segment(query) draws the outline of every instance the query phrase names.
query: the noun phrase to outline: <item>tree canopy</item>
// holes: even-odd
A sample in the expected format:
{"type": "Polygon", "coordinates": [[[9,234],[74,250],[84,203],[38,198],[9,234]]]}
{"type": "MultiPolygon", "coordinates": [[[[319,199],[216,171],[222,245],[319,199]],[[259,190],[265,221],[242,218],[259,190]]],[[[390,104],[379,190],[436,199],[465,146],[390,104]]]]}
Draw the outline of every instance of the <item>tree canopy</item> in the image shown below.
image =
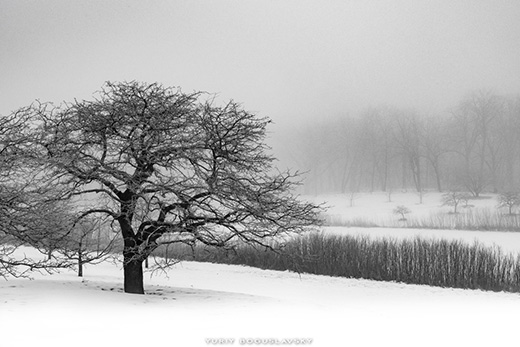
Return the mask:
{"type": "Polygon", "coordinates": [[[66,233],[66,226],[59,217],[63,206],[57,186],[50,183],[49,177],[41,164],[33,159],[37,157],[33,148],[35,124],[27,107],[7,116],[0,116],[0,276],[24,276],[27,270],[40,269],[49,270],[54,268],[67,266],[66,262],[55,259],[33,259],[22,254],[14,252],[22,244],[30,245],[43,253],[47,252],[45,248],[66,233]]]}
{"type": "Polygon", "coordinates": [[[229,247],[244,242],[267,246],[272,238],[301,232],[318,224],[318,206],[300,201],[292,192],[293,185],[298,184],[298,174],[276,171],[273,163],[274,159],[264,142],[269,119],[258,117],[231,101],[222,106],[217,105],[213,97],[200,92],[186,93],[177,88],[164,87],[156,83],[125,82],[106,84],[93,101],[76,101],[57,107],[47,104],[37,104],[28,111],[37,121],[37,135],[32,137],[41,161],[54,178],[54,183],[66,187],[67,197],[79,202],[78,220],[91,215],[100,215],[111,218],[122,236],[124,247],[125,292],[143,293],[142,263],[159,245],[181,242],[191,244],[198,242],[215,247],[229,247]]]}

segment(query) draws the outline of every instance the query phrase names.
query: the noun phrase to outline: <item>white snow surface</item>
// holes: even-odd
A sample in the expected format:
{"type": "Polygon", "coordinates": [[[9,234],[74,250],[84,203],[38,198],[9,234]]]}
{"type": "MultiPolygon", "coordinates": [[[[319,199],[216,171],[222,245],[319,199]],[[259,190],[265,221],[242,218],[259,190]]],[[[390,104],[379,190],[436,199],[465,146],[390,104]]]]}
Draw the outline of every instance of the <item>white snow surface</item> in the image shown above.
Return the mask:
{"type": "MultiPolygon", "coordinates": [[[[327,213],[331,215],[341,216],[347,219],[358,217],[359,218],[366,218],[378,222],[382,219],[397,219],[393,211],[395,207],[403,205],[407,207],[411,212],[408,216],[413,217],[427,216],[428,214],[438,212],[450,212],[454,207],[443,205],[442,200],[443,193],[435,192],[423,192],[422,203],[420,203],[420,196],[414,192],[406,192],[398,191],[391,193],[389,202],[388,193],[383,192],[363,193],[354,193],[351,206],[351,194],[334,194],[314,196],[303,196],[304,199],[318,203],[323,203],[329,207],[327,213]]],[[[498,203],[497,194],[483,194],[480,199],[470,199],[469,203],[474,209],[485,208],[496,209],[498,203]]],[[[464,211],[463,207],[459,205],[459,211],[464,211]]],[[[504,208],[502,211],[506,212],[504,208]]]]}
{"type": "MultiPolygon", "coordinates": [[[[53,275],[33,273],[33,279],[18,279],[0,280],[0,346],[178,346],[245,345],[378,346],[470,346],[517,345],[518,315],[520,311],[520,295],[371,281],[263,270],[247,267],[182,261],[166,272],[147,273],[145,277],[145,295],[122,294],[123,273],[120,265],[108,262],[86,266],[84,279],[78,278],[73,270],[63,270],[53,275]]],[[[486,233],[482,235],[469,232],[410,230],[374,228],[329,228],[326,232],[343,233],[363,233],[375,236],[409,237],[421,233],[435,237],[455,237],[470,241],[476,236],[490,235],[489,244],[496,244],[508,251],[520,249],[520,242],[515,233],[486,233]]],[[[29,255],[32,249],[22,249],[29,255]]]]}
{"type": "MultiPolygon", "coordinates": [[[[352,206],[350,206],[349,194],[338,194],[314,197],[306,197],[306,199],[317,203],[325,202],[329,207],[327,214],[332,215],[344,220],[359,218],[369,221],[378,222],[382,220],[398,219],[392,211],[396,206],[403,205],[411,209],[410,218],[424,216],[433,213],[446,213],[454,208],[442,205],[442,194],[437,192],[428,192],[423,195],[423,203],[419,204],[419,196],[415,193],[409,193],[397,192],[392,194],[390,203],[387,193],[375,192],[371,193],[357,194],[352,206]]],[[[327,227],[323,227],[325,232],[341,235],[358,235],[378,238],[411,239],[417,237],[429,239],[436,239],[459,240],[471,244],[476,241],[486,246],[499,246],[503,252],[516,254],[520,253],[520,233],[516,232],[481,231],[398,228],[327,227]]],[[[477,200],[469,200],[473,208],[487,208],[492,210],[497,208],[497,194],[488,194],[477,200]]],[[[502,213],[508,212],[502,209],[502,213]]]]}
{"type": "Polygon", "coordinates": [[[120,346],[127,342],[132,346],[146,345],[175,346],[209,346],[211,338],[235,339],[233,345],[241,345],[242,339],[263,339],[256,342],[274,342],[303,341],[289,339],[312,339],[312,346],[477,346],[506,344],[517,341],[517,318],[520,311],[520,296],[516,294],[486,292],[412,285],[262,270],[248,267],[191,262],[179,263],[167,272],[148,273],[145,278],[147,295],[122,294],[122,272],[119,266],[107,262],[87,267],[84,279],[79,279],[71,269],[51,275],[35,274],[33,280],[15,279],[0,282],[0,325],[2,333],[1,346],[120,346]]]}

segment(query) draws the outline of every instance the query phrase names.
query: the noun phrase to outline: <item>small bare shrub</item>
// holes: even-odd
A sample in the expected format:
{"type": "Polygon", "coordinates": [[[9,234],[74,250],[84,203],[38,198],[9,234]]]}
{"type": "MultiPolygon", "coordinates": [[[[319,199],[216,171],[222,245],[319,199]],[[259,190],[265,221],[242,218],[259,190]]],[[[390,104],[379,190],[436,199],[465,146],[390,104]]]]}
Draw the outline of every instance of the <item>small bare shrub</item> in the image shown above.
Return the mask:
{"type": "Polygon", "coordinates": [[[398,205],[393,211],[394,214],[401,216],[402,217],[398,220],[401,221],[406,221],[406,215],[411,213],[410,209],[403,205],[398,205]]]}

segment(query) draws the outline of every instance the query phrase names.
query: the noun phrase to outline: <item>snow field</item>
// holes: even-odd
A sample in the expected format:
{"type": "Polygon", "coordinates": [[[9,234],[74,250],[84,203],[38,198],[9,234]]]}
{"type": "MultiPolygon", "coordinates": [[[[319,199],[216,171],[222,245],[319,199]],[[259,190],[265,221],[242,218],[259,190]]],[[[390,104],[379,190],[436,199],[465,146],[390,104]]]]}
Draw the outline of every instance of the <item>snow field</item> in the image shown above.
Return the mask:
{"type": "MultiPolygon", "coordinates": [[[[392,202],[388,202],[386,193],[377,192],[371,193],[358,194],[353,207],[350,207],[349,194],[339,194],[304,198],[314,202],[326,201],[329,207],[327,214],[332,215],[344,220],[359,218],[374,221],[398,219],[399,217],[393,214],[393,209],[399,205],[404,205],[412,211],[408,217],[417,217],[426,216],[431,213],[448,213],[453,208],[448,206],[442,206],[442,194],[435,192],[426,193],[423,197],[423,204],[419,204],[419,199],[417,193],[406,193],[398,192],[392,194],[392,202]]],[[[487,246],[498,246],[505,252],[520,253],[520,233],[514,232],[482,231],[452,230],[420,229],[398,228],[394,227],[388,228],[371,227],[367,228],[357,227],[341,227],[332,226],[322,228],[326,232],[337,234],[362,235],[377,238],[383,238],[388,237],[398,239],[407,239],[418,237],[432,239],[462,240],[468,243],[479,242],[487,246]]],[[[495,194],[489,194],[478,200],[469,200],[474,209],[483,208],[496,209],[497,202],[495,194]]]]}
{"type": "MultiPolygon", "coordinates": [[[[147,273],[145,281],[146,296],[122,294],[123,277],[121,267],[107,261],[97,265],[86,265],[84,279],[76,278],[74,270],[63,270],[53,275],[33,274],[34,279],[12,279],[0,282],[0,324],[2,335],[0,346],[118,346],[126,344],[130,346],[206,346],[224,342],[228,345],[255,345],[312,339],[311,346],[468,346],[511,345],[517,342],[517,317],[520,310],[520,295],[391,283],[263,270],[240,266],[191,262],[181,262],[166,272],[147,273]]],[[[520,239],[513,233],[371,228],[327,227],[324,232],[372,235],[376,237],[408,238],[416,236],[465,240],[472,243],[475,239],[489,245],[496,244],[505,251],[520,252],[520,239]]],[[[370,197],[363,196],[356,200],[357,210],[367,216],[391,213],[392,207],[381,209],[385,196],[375,194],[370,197]],[[374,202],[374,196],[381,196],[380,203],[374,202]]],[[[408,205],[414,213],[426,213],[433,208],[439,208],[433,194],[427,194],[423,205],[408,205]]],[[[339,204],[332,208],[351,217],[355,211],[339,204]]],[[[396,193],[393,197],[397,204],[401,204],[396,193]]]]}
{"type": "Polygon", "coordinates": [[[312,338],[312,346],[362,345],[369,346],[464,345],[471,343],[475,346],[515,341],[515,318],[520,309],[520,296],[512,294],[448,289],[380,282],[262,270],[246,267],[190,262],[181,262],[166,273],[147,274],[146,279],[147,296],[121,294],[122,273],[118,266],[108,263],[87,267],[85,280],[76,278],[73,271],[64,271],[51,276],[37,275],[34,280],[17,279],[0,283],[0,324],[5,332],[2,345],[81,346],[113,346],[121,343],[182,346],[208,346],[206,339],[217,338],[235,338],[235,345],[239,345],[240,339],[257,338],[271,339],[312,338]]]}
{"type": "MultiPolygon", "coordinates": [[[[303,198],[316,203],[325,202],[329,207],[327,214],[340,217],[347,219],[356,218],[366,218],[376,222],[380,220],[391,219],[396,219],[400,218],[393,214],[393,209],[402,204],[411,210],[410,217],[414,216],[417,217],[426,216],[433,212],[450,212],[453,208],[449,206],[442,206],[442,193],[436,192],[423,192],[423,204],[420,203],[419,195],[415,192],[395,192],[391,193],[391,202],[388,201],[388,194],[384,192],[362,193],[357,193],[354,195],[353,206],[350,205],[350,194],[335,194],[315,196],[304,196],[303,198]]],[[[496,209],[497,203],[497,194],[485,194],[479,199],[473,199],[469,200],[469,204],[475,209],[484,208],[496,209]]]]}

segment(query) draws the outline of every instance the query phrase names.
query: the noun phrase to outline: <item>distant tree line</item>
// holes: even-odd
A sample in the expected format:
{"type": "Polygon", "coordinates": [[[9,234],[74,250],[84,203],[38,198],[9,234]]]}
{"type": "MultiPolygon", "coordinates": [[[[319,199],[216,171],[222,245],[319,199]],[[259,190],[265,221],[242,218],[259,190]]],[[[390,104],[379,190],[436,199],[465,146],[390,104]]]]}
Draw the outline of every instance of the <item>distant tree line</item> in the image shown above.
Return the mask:
{"type": "Polygon", "coordinates": [[[308,172],[303,190],[306,195],[332,192],[347,193],[366,191],[414,190],[420,193],[426,190],[449,191],[465,191],[476,197],[486,191],[496,192],[517,190],[520,184],[520,96],[502,96],[489,91],[477,91],[465,97],[454,107],[442,114],[423,114],[417,111],[383,107],[366,109],[361,115],[341,118],[305,128],[295,143],[293,157],[298,158],[298,166],[308,172]]]}

